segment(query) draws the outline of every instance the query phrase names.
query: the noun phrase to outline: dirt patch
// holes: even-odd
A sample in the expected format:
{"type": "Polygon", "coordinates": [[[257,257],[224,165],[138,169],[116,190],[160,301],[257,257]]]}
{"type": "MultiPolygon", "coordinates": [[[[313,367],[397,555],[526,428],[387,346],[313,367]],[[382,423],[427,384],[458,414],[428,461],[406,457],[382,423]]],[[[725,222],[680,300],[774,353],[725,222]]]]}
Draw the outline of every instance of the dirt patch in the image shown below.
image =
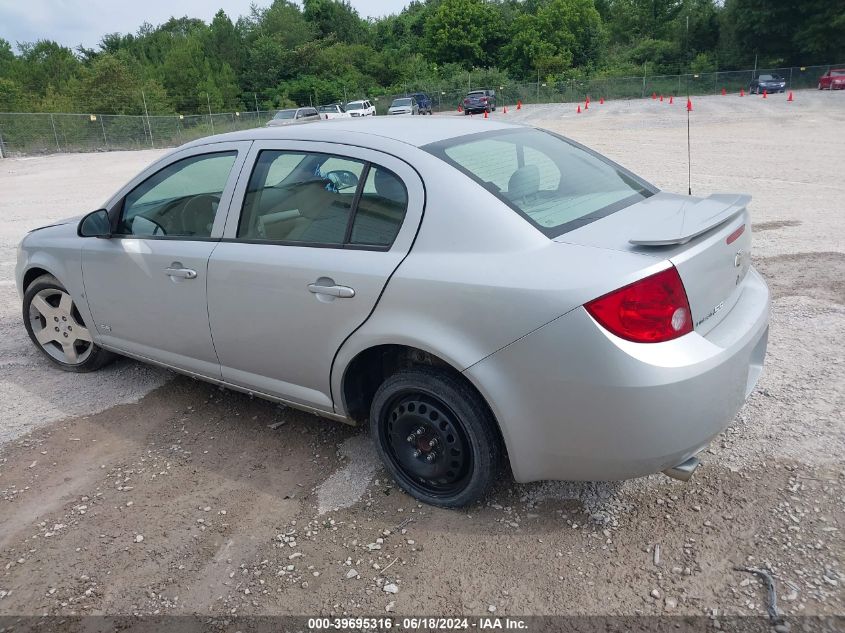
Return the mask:
{"type": "Polygon", "coordinates": [[[0,567],[1,613],[94,614],[379,614],[390,604],[399,614],[428,613],[434,604],[438,614],[487,613],[490,605],[510,614],[666,613],[709,614],[712,609],[738,614],[762,613],[764,588],[731,569],[738,564],[772,565],[781,586],[783,611],[793,614],[842,612],[842,589],[823,580],[843,581],[842,493],[845,475],[840,465],[814,466],[795,461],[761,464],[736,472],[722,468],[718,449],[687,486],[658,476],[619,484],[536,484],[523,486],[501,481],[485,504],[462,511],[446,511],[420,505],[397,489],[378,466],[360,501],[345,509],[320,514],[320,489],[327,472],[343,472],[350,461],[335,451],[367,442],[361,431],[180,378],[137,403],[36,431],[0,453],[2,492],[0,567]],[[383,590],[390,583],[398,588],[396,595],[383,590]],[[268,424],[287,421],[275,432],[268,424]]]}
{"type": "Polygon", "coordinates": [[[784,220],[780,221],[772,221],[756,223],[751,224],[753,232],[775,230],[783,228],[800,226],[802,223],[796,220],[784,220]]]}
{"type": "Polygon", "coordinates": [[[813,253],[799,253],[769,257],[754,257],[754,264],[767,280],[773,299],[790,296],[803,296],[845,305],[845,253],[837,252],[815,252],[813,253]]]}

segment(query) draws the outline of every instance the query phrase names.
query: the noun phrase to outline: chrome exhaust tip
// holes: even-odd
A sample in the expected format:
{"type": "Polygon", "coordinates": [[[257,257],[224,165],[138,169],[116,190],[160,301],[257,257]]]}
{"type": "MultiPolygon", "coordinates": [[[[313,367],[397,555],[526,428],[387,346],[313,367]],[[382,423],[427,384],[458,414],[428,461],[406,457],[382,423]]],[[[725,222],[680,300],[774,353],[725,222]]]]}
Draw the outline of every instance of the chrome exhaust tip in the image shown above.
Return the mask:
{"type": "Polygon", "coordinates": [[[694,456],[675,466],[662,471],[665,475],[671,478],[686,482],[688,482],[700,464],[700,460],[694,456]]]}

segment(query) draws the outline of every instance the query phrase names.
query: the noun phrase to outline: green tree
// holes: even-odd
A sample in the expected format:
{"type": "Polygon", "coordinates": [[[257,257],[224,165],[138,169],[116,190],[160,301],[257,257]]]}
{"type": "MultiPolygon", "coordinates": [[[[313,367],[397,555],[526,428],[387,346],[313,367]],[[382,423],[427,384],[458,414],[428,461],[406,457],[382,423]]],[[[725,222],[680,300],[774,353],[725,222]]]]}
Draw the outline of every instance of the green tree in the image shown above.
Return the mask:
{"type": "Polygon", "coordinates": [[[559,74],[571,66],[595,65],[600,58],[606,37],[600,16],[592,0],[549,0],[540,4],[534,14],[524,13],[515,19],[509,43],[505,48],[505,57],[511,68],[523,72],[533,69],[549,74],[559,74]]]}
{"type": "Polygon", "coordinates": [[[485,2],[481,0],[443,0],[428,20],[426,26],[426,37],[433,59],[440,63],[457,62],[466,68],[495,65],[500,47],[505,42],[505,28],[498,5],[485,2]]]}
{"type": "Polygon", "coordinates": [[[325,38],[333,36],[341,42],[354,43],[363,43],[367,37],[367,31],[366,24],[347,0],[303,0],[303,15],[306,21],[312,25],[318,38],[325,38]]]}

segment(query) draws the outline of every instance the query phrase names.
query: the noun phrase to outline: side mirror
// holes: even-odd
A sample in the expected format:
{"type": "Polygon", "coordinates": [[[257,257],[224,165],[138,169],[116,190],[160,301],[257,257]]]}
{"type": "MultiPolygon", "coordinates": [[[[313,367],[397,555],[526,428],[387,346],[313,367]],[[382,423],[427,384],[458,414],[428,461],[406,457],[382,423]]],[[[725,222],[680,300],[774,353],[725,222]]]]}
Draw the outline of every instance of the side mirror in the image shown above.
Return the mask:
{"type": "Polygon", "coordinates": [[[78,236],[85,237],[110,238],[112,233],[110,219],[107,210],[103,209],[99,209],[90,213],[83,217],[78,226],[78,236]]]}

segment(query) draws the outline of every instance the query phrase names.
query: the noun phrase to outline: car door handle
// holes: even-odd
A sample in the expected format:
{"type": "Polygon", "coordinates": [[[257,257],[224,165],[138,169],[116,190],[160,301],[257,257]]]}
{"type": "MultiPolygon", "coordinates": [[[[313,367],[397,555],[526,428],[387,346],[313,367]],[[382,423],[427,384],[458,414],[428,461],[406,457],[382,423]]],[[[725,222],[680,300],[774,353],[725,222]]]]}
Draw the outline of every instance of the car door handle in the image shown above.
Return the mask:
{"type": "Polygon", "coordinates": [[[308,285],[308,290],[312,293],[320,295],[325,295],[340,298],[351,298],[355,296],[355,290],[349,287],[340,285],[323,285],[316,283],[312,283],[308,285]]]}
{"type": "Polygon", "coordinates": [[[170,277],[188,279],[194,279],[197,277],[197,273],[195,270],[187,268],[175,268],[171,267],[164,270],[165,274],[170,277]]]}

